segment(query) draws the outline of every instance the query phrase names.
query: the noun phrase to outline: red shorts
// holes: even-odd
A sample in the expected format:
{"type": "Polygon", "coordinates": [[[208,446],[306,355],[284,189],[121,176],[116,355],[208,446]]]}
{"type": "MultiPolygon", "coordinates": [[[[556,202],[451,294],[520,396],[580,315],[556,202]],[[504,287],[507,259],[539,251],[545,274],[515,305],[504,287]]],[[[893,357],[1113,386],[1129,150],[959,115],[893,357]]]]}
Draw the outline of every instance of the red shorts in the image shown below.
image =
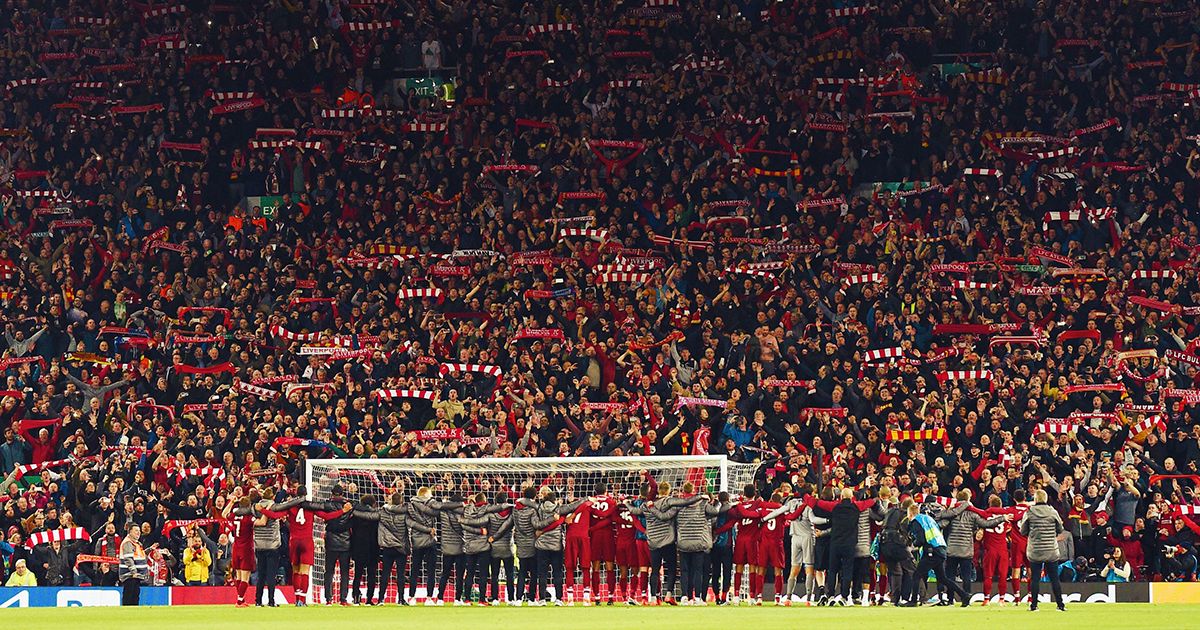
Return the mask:
{"type": "Polygon", "coordinates": [[[733,556],[733,563],[736,565],[747,565],[758,566],[758,540],[744,540],[740,538],[736,540],[733,556]]]}
{"type": "Polygon", "coordinates": [[[618,566],[626,567],[649,566],[647,565],[639,565],[636,550],[637,545],[635,540],[627,540],[617,540],[615,543],[615,561],[618,566]]]}
{"type": "Polygon", "coordinates": [[[565,566],[570,569],[576,566],[590,567],[591,560],[590,539],[586,537],[573,537],[569,536],[565,538],[564,556],[565,566]]]}
{"type": "Polygon", "coordinates": [[[1009,550],[1009,565],[1014,569],[1019,569],[1023,567],[1027,564],[1027,560],[1025,552],[1026,546],[1024,542],[1018,543],[1014,541],[1009,550]]]}
{"type": "Polygon", "coordinates": [[[610,532],[602,531],[591,539],[590,551],[592,562],[605,562],[610,563],[615,562],[617,557],[615,538],[610,532]]]}
{"type": "Polygon", "coordinates": [[[763,540],[758,546],[757,561],[750,563],[755,566],[762,567],[771,567],[780,568],[785,567],[782,541],[767,541],[763,540]]]}
{"type": "Polygon", "coordinates": [[[631,544],[621,544],[617,545],[616,554],[616,563],[620,566],[630,568],[650,567],[650,555],[647,541],[635,539],[631,544]]]}
{"type": "Polygon", "coordinates": [[[310,566],[314,564],[314,552],[313,541],[310,539],[290,539],[288,550],[289,560],[293,567],[301,565],[308,565],[310,566]]]}
{"type": "Polygon", "coordinates": [[[998,575],[1003,578],[1007,578],[1010,570],[1009,559],[1009,553],[1007,549],[985,549],[983,553],[983,575],[984,579],[991,579],[991,577],[998,575]]]}
{"type": "Polygon", "coordinates": [[[235,571],[242,571],[253,572],[256,567],[256,558],[253,549],[247,549],[235,546],[232,553],[231,560],[231,569],[235,571]]]}

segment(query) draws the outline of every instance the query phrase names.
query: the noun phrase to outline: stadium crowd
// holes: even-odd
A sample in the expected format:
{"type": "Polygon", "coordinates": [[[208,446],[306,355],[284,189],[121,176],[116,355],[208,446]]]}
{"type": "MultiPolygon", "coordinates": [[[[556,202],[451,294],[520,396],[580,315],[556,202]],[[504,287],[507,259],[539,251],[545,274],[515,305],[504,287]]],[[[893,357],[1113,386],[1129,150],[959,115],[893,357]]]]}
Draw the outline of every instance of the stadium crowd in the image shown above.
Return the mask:
{"type": "MultiPolygon", "coordinates": [[[[1033,529],[1060,518],[1059,552],[1042,554],[1056,576],[1081,580],[1195,579],[1200,448],[1200,309],[1198,205],[1198,10],[1188,2],[898,2],[873,5],[785,0],[502,3],[305,0],[218,4],[215,3],[1,2],[0,291],[4,324],[0,575],[19,584],[117,583],[119,571],[133,571],[147,583],[245,583],[233,566],[235,520],[268,530],[306,508],[333,520],[385,521],[388,505],[290,504],[308,457],[368,458],[622,456],[712,453],[762,465],[751,495],[678,506],[677,529],[760,497],[744,519],[799,518],[846,493],[861,513],[913,498],[931,514],[897,516],[931,534],[943,525],[951,573],[1019,578],[1020,566],[985,558],[989,531],[1020,541],[1025,506],[1045,492],[1033,529]],[[132,525],[139,528],[145,566],[112,565],[132,525]]],[[[853,583],[872,575],[869,545],[856,544],[853,583]]],[[[518,501],[489,496],[497,508],[518,519],[518,501]]],[[[265,550],[284,547],[265,530],[265,550]]]]}

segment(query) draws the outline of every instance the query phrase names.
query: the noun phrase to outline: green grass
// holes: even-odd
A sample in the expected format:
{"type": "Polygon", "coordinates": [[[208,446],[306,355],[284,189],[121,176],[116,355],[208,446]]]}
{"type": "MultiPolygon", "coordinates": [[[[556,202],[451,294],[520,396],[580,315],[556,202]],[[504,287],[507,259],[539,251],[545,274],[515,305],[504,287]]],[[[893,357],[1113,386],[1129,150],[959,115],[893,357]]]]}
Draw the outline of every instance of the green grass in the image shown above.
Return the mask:
{"type": "Polygon", "coordinates": [[[617,630],[623,628],[645,628],[649,630],[698,630],[718,627],[760,630],[782,629],[793,630],[808,623],[832,630],[847,630],[843,623],[855,624],[858,628],[888,630],[974,627],[993,630],[1080,627],[1089,629],[1116,628],[1127,630],[1195,627],[1200,605],[1083,604],[1070,607],[1066,614],[1055,611],[1052,604],[1033,614],[1024,607],[923,608],[919,609],[870,608],[778,608],[773,606],[726,608],[709,607],[667,608],[594,607],[550,608],[440,608],[358,607],[258,608],[236,609],[231,606],[185,606],[129,609],[113,608],[30,609],[6,610],[0,614],[4,627],[64,630],[97,630],[141,628],[164,628],[180,630],[244,627],[256,630],[316,628],[323,630],[357,630],[401,624],[421,630],[482,630],[496,628],[555,627],[567,630],[617,630]]]}

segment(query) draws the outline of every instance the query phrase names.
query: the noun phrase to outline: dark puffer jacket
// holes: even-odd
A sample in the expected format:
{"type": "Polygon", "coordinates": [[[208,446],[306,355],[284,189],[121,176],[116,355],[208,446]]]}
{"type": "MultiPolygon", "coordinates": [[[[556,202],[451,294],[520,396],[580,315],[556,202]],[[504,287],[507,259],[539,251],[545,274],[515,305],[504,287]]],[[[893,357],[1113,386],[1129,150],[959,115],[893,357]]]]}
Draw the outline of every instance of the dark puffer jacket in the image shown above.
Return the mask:
{"type": "Polygon", "coordinates": [[[409,537],[408,510],[405,504],[396,505],[386,504],[381,508],[379,515],[378,542],[380,548],[393,549],[404,555],[409,555],[411,548],[409,537]]]}

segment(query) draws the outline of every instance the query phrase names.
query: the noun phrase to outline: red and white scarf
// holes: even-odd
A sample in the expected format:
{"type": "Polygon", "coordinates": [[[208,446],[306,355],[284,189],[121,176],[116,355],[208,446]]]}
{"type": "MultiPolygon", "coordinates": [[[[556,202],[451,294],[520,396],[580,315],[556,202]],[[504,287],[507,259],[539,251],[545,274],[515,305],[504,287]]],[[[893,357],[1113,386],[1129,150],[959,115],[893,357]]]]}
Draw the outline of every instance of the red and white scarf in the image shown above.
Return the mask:
{"type": "Polygon", "coordinates": [[[937,374],[936,377],[939,382],[944,382],[948,380],[965,380],[969,379],[978,380],[993,380],[993,376],[991,370],[953,370],[951,371],[945,371],[937,374]]]}
{"type": "Polygon", "coordinates": [[[281,396],[281,392],[274,390],[257,386],[246,382],[240,381],[236,383],[236,388],[239,392],[270,400],[276,400],[281,396]]]}
{"type": "Polygon", "coordinates": [[[513,339],[548,339],[565,340],[564,331],[560,328],[541,328],[537,329],[529,328],[521,328],[515,334],[513,339]]]}
{"type": "Polygon", "coordinates": [[[195,468],[184,468],[176,471],[176,479],[180,482],[187,478],[193,476],[203,478],[206,485],[211,485],[214,479],[219,482],[224,481],[226,474],[223,468],[213,466],[206,466],[195,468]]]}
{"type": "Polygon", "coordinates": [[[430,298],[438,300],[440,303],[444,298],[444,293],[442,289],[436,288],[426,288],[402,289],[398,291],[396,300],[398,307],[403,300],[422,298],[430,298]]]}
{"type": "Polygon", "coordinates": [[[46,470],[73,465],[77,461],[72,458],[65,459],[46,461],[39,463],[25,465],[21,465],[16,467],[17,478],[19,478],[46,470]]]}
{"type": "Polygon", "coordinates": [[[439,367],[439,373],[445,375],[450,373],[471,372],[482,373],[499,379],[503,374],[503,370],[499,366],[479,364],[455,363],[442,363],[439,367]]]}
{"type": "Polygon", "coordinates": [[[563,228],[559,230],[559,235],[564,237],[575,236],[582,237],[598,241],[604,241],[608,239],[609,229],[575,228],[563,228]]]}
{"type": "Polygon", "coordinates": [[[389,400],[397,398],[413,398],[427,400],[435,400],[438,395],[438,391],[428,390],[406,389],[379,389],[374,392],[375,397],[379,400],[389,400]]]}
{"type": "Polygon", "coordinates": [[[779,379],[770,378],[762,381],[760,386],[766,387],[793,388],[791,387],[807,388],[811,388],[815,387],[816,381],[810,380],[801,380],[779,379]]]}
{"type": "Polygon", "coordinates": [[[1120,383],[1103,383],[1101,384],[1091,384],[1069,385],[1062,388],[1062,393],[1067,395],[1084,392],[1113,391],[1126,392],[1125,385],[1120,383]]]}
{"type": "Polygon", "coordinates": [[[30,535],[25,544],[31,548],[41,544],[47,544],[53,542],[62,542],[70,540],[79,540],[90,541],[90,536],[86,529],[82,527],[73,527],[54,530],[41,531],[30,535]]]}
{"type": "Polygon", "coordinates": [[[863,362],[870,363],[886,359],[895,359],[902,358],[905,352],[902,347],[895,347],[875,349],[867,351],[864,355],[863,362]]]}
{"type": "Polygon", "coordinates": [[[462,428],[452,428],[448,429],[443,429],[423,430],[413,431],[408,434],[413,440],[421,441],[434,440],[455,440],[463,438],[464,433],[462,428]]]}
{"type": "Polygon", "coordinates": [[[965,168],[963,171],[963,176],[978,176],[1003,178],[1003,173],[1000,169],[984,168],[965,168]]]}
{"type": "Polygon", "coordinates": [[[179,520],[169,520],[164,523],[162,530],[162,535],[166,536],[175,529],[180,528],[187,528],[194,525],[198,527],[205,527],[211,525],[224,523],[226,519],[216,518],[199,518],[201,519],[179,520]]]}
{"type": "Polygon", "coordinates": [[[881,283],[886,281],[886,275],[876,272],[867,274],[851,275],[843,278],[843,282],[848,285],[852,285],[866,283],[881,283]]]}
{"type": "Polygon", "coordinates": [[[1067,421],[1059,421],[1051,420],[1039,422],[1035,427],[1033,434],[1035,437],[1043,434],[1062,435],[1074,435],[1078,430],[1079,424],[1067,421]]]}
{"type": "Polygon", "coordinates": [[[728,401],[698,397],[681,396],[677,398],[673,409],[676,411],[683,407],[702,406],[714,407],[723,409],[727,407],[728,401]]]}
{"type": "Polygon", "coordinates": [[[647,272],[606,272],[598,275],[597,282],[601,284],[614,283],[630,283],[639,284],[647,282],[650,278],[652,274],[647,272]]]}
{"type": "Polygon", "coordinates": [[[319,340],[320,336],[319,332],[293,332],[277,324],[272,324],[270,329],[271,336],[283,338],[281,340],[294,341],[304,343],[310,343],[319,340]]]}
{"type": "Polygon", "coordinates": [[[1154,430],[1166,430],[1166,423],[1161,415],[1152,415],[1144,418],[1138,422],[1130,426],[1129,434],[1132,438],[1154,430]]]}

